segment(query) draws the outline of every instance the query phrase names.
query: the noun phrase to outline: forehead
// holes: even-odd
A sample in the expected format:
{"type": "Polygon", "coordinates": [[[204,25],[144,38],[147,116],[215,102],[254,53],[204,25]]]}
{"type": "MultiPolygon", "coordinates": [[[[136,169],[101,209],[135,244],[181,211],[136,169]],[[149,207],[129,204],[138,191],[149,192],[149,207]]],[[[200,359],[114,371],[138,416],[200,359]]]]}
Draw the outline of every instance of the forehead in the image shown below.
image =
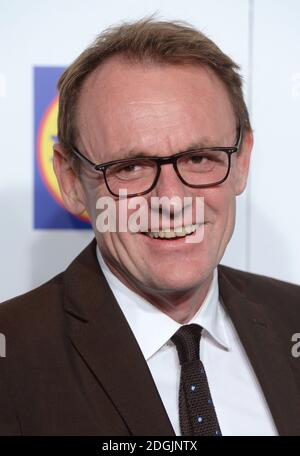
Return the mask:
{"type": "Polygon", "coordinates": [[[163,146],[168,154],[188,147],[188,142],[203,141],[216,138],[216,132],[222,141],[222,135],[230,135],[234,126],[234,115],[227,91],[222,82],[208,67],[197,65],[162,65],[146,63],[133,63],[115,57],[110,59],[91,73],[82,86],[77,109],[77,125],[79,132],[79,141],[82,148],[92,156],[98,151],[108,151],[110,155],[102,158],[107,159],[122,158],[119,153],[134,148],[145,151],[151,147],[154,152],[163,146]]]}

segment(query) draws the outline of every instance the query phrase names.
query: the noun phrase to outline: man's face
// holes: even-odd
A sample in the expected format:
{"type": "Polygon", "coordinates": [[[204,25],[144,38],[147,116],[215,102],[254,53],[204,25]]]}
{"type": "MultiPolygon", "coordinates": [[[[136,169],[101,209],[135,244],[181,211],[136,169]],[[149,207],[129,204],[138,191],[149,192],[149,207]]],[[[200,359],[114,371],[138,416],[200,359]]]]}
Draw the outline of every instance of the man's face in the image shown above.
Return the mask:
{"type": "MultiPolygon", "coordinates": [[[[79,137],[76,145],[80,151],[96,163],[103,163],[112,160],[126,158],[131,154],[163,157],[193,148],[197,145],[218,146],[233,146],[237,138],[237,126],[226,89],[214,73],[206,67],[193,65],[179,66],[164,66],[127,63],[118,58],[112,58],[92,73],[84,83],[79,100],[77,122],[79,137]]],[[[250,133],[245,133],[241,154],[233,154],[231,171],[227,180],[219,186],[205,189],[190,188],[180,181],[171,164],[163,165],[157,185],[146,197],[150,201],[150,197],[193,197],[193,216],[195,216],[195,196],[204,197],[204,237],[202,242],[191,243],[180,240],[154,239],[142,233],[122,232],[99,233],[96,228],[96,200],[101,196],[111,196],[106,187],[103,178],[97,179],[93,171],[82,165],[80,178],[83,191],[80,197],[90,215],[99,247],[106,261],[124,283],[153,294],[166,292],[185,293],[193,290],[210,280],[213,269],[218,265],[233,231],[235,219],[235,198],[245,187],[252,140],[250,133]]],[[[75,197],[64,196],[70,211],[77,212],[82,209],[75,197]]],[[[177,226],[175,209],[170,225],[177,226]]],[[[59,180],[69,179],[60,171],[59,180]]],[[[66,187],[61,181],[61,189],[66,187]]]]}

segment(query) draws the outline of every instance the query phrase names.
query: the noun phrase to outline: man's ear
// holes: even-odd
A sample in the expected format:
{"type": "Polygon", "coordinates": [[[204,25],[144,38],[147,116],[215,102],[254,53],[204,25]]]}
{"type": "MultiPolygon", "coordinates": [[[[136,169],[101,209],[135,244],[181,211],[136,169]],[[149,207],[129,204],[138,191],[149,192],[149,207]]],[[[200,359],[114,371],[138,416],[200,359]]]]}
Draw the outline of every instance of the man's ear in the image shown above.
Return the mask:
{"type": "Polygon", "coordinates": [[[78,215],[84,212],[86,208],[84,192],[78,175],[72,167],[70,158],[67,152],[60,143],[55,143],[53,147],[53,166],[65,207],[73,214],[78,215]]]}
{"type": "Polygon", "coordinates": [[[253,132],[248,130],[244,132],[241,150],[235,154],[235,177],[234,181],[235,189],[235,194],[238,195],[242,193],[246,187],[249,170],[250,161],[251,153],[253,145],[253,132]]]}

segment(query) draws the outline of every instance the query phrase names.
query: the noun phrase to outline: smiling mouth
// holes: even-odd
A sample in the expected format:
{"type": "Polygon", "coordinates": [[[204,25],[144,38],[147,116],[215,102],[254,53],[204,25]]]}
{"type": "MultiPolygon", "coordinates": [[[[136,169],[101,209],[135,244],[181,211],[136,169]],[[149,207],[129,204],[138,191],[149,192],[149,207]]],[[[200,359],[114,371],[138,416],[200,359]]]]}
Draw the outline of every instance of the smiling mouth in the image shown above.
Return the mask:
{"type": "Polygon", "coordinates": [[[201,225],[202,224],[191,224],[183,227],[172,229],[168,229],[157,231],[142,232],[142,235],[143,234],[153,239],[166,239],[171,240],[188,236],[194,233],[201,225]]]}

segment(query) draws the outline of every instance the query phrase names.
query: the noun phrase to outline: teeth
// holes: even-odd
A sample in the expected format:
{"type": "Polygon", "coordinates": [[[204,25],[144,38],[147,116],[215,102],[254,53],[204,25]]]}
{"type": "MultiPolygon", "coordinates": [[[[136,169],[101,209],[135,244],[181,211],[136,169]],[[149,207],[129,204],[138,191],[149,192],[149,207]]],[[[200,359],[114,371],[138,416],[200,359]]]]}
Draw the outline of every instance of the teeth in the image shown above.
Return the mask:
{"type": "Polygon", "coordinates": [[[185,232],[186,230],[187,234],[190,234],[193,230],[194,232],[193,227],[193,225],[189,225],[185,227],[185,232]]]}
{"type": "Polygon", "coordinates": [[[159,238],[164,239],[164,238],[168,239],[178,237],[183,237],[195,231],[201,225],[197,224],[191,224],[184,227],[179,227],[174,230],[167,229],[159,231],[147,232],[146,234],[152,238],[159,238]]]}
{"type": "Polygon", "coordinates": [[[165,232],[164,235],[165,238],[174,238],[176,236],[174,231],[169,231],[171,232],[165,232]]]}

